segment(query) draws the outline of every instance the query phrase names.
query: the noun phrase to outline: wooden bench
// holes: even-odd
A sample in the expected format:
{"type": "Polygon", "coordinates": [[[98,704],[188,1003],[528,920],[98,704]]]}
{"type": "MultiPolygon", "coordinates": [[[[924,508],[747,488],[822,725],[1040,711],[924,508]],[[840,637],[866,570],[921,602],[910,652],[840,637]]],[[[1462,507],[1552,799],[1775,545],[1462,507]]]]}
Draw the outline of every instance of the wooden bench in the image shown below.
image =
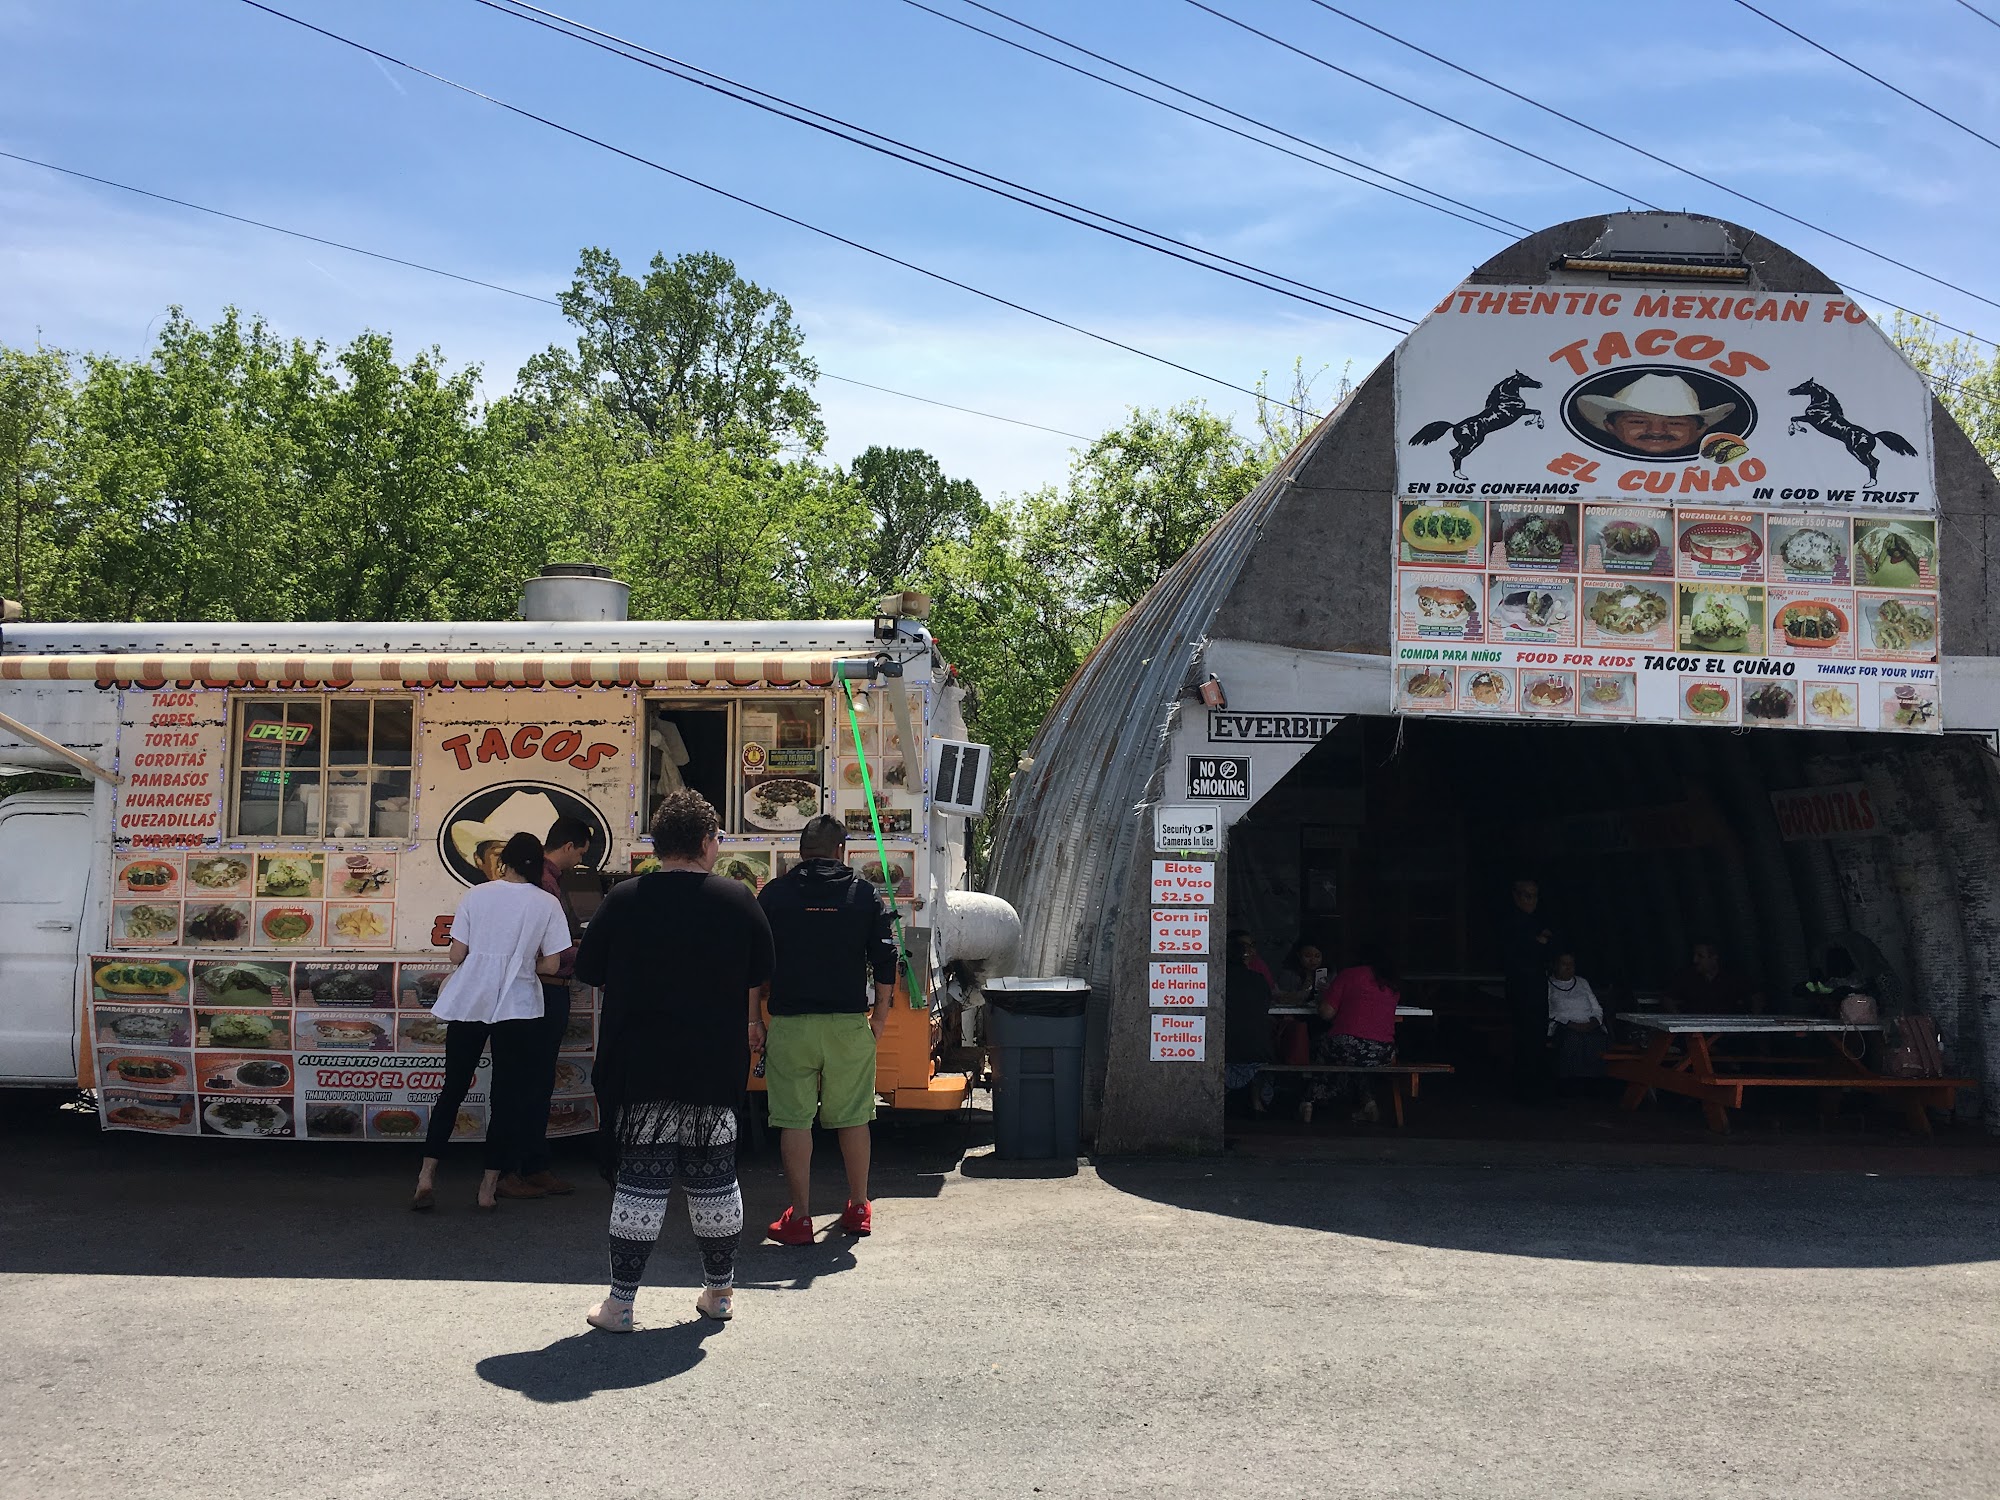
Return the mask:
{"type": "Polygon", "coordinates": [[[1843,1092],[1873,1092],[1898,1101],[1912,1130],[1929,1135],[1928,1108],[1952,1109],[1958,1090],[1975,1086],[1970,1079],[1938,1077],[1902,1078],[1876,1073],[1845,1045],[1847,1038],[1876,1033],[1882,1028],[1808,1017],[1670,1016],[1625,1013],[1617,1018],[1655,1033],[1643,1054],[1607,1058],[1607,1072],[1627,1085],[1621,1102],[1623,1110],[1636,1110],[1652,1090],[1683,1094],[1699,1101],[1710,1130],[1727,1132],[1729,1109],[1741,1109],[1745,1089],[1756,1087],[1807,1088],[1823,1091],[1822,1110],[1834,1110],[1843,1092]],[[1817,1059],[1781,1056],[1716,1056],[1716,1043],[1763,1035],[1818,1035],[1834,1043],[1827,1055],[1817,1059]]]}
{"type": "Polygon", "coordinates": [[[1391,1079],[1395,1126],[1402,1128],[1405,1121],[1404,1097],[1418,1098],[1421,1076],[1428,1074],[1452,1074],[1456,1070],[1451,1064],[1391,1062],[1377,1065],[1288,1064],[1266,1064],[1259,1067],[1260,1074],[1275,1073],[1300,1075],[1335,1074],[1388,1075],[1391,1079]]]}

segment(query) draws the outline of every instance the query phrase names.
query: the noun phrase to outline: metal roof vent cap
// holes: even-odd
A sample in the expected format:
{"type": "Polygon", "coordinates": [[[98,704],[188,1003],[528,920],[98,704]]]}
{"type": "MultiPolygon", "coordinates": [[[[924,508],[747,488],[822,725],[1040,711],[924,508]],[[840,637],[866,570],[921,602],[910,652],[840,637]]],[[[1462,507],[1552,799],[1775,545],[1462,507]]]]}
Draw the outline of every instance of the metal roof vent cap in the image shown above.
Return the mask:
{"type": "Polygon", "coordinates": [[[628,620],[630,585],[611,576],[610,568],[591,563],[553,563],[544,565],[537,576],[524,583],[519,614],[524,621],[561,622],[623,621],[628,620]]]}

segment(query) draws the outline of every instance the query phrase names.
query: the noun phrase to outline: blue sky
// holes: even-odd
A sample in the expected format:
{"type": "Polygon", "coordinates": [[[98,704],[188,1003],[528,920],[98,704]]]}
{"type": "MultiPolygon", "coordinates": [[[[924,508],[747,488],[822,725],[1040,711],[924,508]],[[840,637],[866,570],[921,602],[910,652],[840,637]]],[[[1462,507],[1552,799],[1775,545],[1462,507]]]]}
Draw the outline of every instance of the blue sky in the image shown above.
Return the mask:
{"type": "MultiPolygon", "coordinates": [[[[1249,400],[857,254],[367,58],[230,0],[0,0],[0,148],[548,295],[566,283],[580,245],[606,245],[633,268],[658,251],[715,250],[790,300],[826,370],[1086,435],[1119,421],[1126,409],[1198,397],[1248,423],[1249,400]]],[[[1384,308],[1418,315],[1510,237],[1407,203],[1063,72],[894,0],[550,0],[550,7],[753,85],[1095,208],[1384,308]]],[[[1393,347],[1391,334],[1108,239],[804,130],[461,0],[272,0],[278,7],[906,259],[1245,386],[1294,360],[1364,372],[1393,347]]],[[[2000,153],[1813,51],[1730,0],[1657,7],[1345,0],[1342,8],[1647,148],[1925,270],[2000,300],[1993,259],[2000,153]]],[[[2000,311],[1799,228],[1466,80],[1304,0],[1208,0],[1216,9],[1612,185],[1594,188],[1365,88],[1177,0],[991,0],[995,7],[1147,72],[1521,224],[1536,227],[1640,200],[1719,214],[1756,227],[1866,291],[2000,338],[2000,311]]],[[[169,303],[205,320],[232,301],[290,333],[340,344],[367,326],[482,367],[488,392],[505,391],[526,356],[567,334],[554,309],[221,222],[0,160],[0,341],[139,355],[169,303]]],[[[2000,30],[1955,0],[1759,0],[1760,7],[2000,140],[2000,30]]],[[[874,442],[921,446],[993,495],[1060,481],[1074,442],[827,381],[819,386],[835,460],[874,442]]],[[[1007,31],[962,0],[926,0],[940,10],[1007,31]]]]}

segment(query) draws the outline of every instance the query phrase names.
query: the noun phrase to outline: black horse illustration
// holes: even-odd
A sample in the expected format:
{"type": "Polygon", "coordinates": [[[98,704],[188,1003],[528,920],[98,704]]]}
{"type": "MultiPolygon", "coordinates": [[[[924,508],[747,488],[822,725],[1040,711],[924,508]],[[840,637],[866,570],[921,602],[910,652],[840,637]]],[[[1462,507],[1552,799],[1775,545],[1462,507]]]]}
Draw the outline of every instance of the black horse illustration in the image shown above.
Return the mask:
{"type": "Polygon", "coordinates": [[[1904,456],[1916,456],[1917,450],[1905,437],[1893,431],[1870,431],[1847,419],[1839,401],[1828,389],[1810,378],[1789,390],[1790,395],[1808,397],[1807,410],[1788,421],[1787,436],[1795,435],[1805,426],[1842,442],[1853,457],[1867,468],[1868,477],[1863,488],[1876,488],[1879,463],[1874,451],[1878,442],[1892,453],[1904,456]]]}
{"type": "Polygon", "coordinates": [[[1466,479],[1460,470],[1461,463],[1482,444],[1486,436],[1524,419],[1539,429],[1544,426],[1541,412],[1528,406],[1518,393],[1523,387],[1540,388],[1542,383],[1517,370],[1491,388],[1482,411],[1455,423],[1439,420],[1426,424],[1408,440],[1409,446],[1428,445],[1449,434],[1454,439],[1451,454],[1454,477],[1466,479]]]}

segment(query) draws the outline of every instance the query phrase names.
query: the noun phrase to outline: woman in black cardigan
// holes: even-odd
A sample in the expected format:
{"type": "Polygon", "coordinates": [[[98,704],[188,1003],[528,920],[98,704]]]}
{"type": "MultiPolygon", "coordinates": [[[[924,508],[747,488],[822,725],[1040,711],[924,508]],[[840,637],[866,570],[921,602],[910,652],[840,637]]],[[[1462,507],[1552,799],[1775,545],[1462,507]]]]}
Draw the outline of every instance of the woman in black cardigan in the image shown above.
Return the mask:
{"type": "Polygon", "coordinates": [[[703,1316],[725,1321],[732,1316],[734,1260],[744,1212],[735,1169],[736,1105],[745,1087],[752,1048],[763,1046],[759,991],[771,976],[771,930],[753,894],[742,883],[710,874],[720,851],[717,813],[701,794],[683,788],[665,795],[651,829],[661,870],[615,886],[585,931],[575,965],[577,979],[603,988],[601,1030],[593,1076],[603,1139],[612,1152],[615,1190],[610,1226],[611,1293],[586,1316],[592,1325],[610,1332],[632,1332],[633,1302],[678,1177],[703,1260],[704,1288],[696,1307],[703,1316]]]}

